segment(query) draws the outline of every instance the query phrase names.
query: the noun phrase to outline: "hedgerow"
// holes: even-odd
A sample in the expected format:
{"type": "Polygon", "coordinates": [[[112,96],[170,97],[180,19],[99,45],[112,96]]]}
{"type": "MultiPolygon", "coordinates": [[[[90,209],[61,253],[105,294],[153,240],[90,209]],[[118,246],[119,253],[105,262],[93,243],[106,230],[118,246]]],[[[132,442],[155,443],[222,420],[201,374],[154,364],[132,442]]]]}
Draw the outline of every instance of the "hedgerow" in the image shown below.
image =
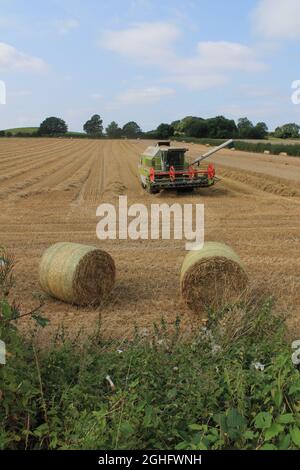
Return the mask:
{"type": "MultiPolygon", "coordinates": [[[[1,277],[0,337],[6,344],[8,354],[6,365],[0,365],[0,449],[241,449],[300,449],[300,373],[291,361],[291,351],[285,339],[284,319],[274,312],[274,301],[269,298],[257,303],[242,303],[225,306],[222,311],[208,312],[209,322],[192,338],[184,338],[179,317],[171,329],[163,319],[148,332],[135,330],[132,341],[121,342],[104,339],[101,334],[101,325],[85,342],[78,344],[78,338],[70,341],[61,329],[46,349],[38,348],[35,336],[25,339],[18,331],[15,325],[23,319],[20,309],[8,301],[11,269],[6,268],[6,274],[1,277]]],[[[28,312],[39,326],[48,328],[37,308],[34,312],[28,312]]]]}

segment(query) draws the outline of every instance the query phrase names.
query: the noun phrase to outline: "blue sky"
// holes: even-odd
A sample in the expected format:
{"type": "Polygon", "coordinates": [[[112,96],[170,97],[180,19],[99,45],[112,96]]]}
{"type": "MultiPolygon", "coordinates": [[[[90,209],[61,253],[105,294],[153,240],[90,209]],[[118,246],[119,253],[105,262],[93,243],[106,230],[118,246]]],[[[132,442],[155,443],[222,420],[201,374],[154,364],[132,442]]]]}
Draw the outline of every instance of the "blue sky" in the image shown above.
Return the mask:
{"type": "Polygon", "coordinates": [[[38,125],[46,116],[57,115],[66,120],[71,130],[82,130],[83,123],[94,113],[101,114],[105,126],[114,119],[121,125],[130,120],[136,120],[144,130],[152,129],[162,122],[168,122],[189,115],[208,117],[222,114],[233,119],[247,116],[255,122],[266,121],[271,130],[281,123],[300,120],[300,105],[291,104],[292,82],[300,78],[299,62],[300,56],[300,0],[159,0],[26,0],[0,0],[0,80],[5,81],[7,94],[6,105],[0,105],[0,129],[38,125]]]}

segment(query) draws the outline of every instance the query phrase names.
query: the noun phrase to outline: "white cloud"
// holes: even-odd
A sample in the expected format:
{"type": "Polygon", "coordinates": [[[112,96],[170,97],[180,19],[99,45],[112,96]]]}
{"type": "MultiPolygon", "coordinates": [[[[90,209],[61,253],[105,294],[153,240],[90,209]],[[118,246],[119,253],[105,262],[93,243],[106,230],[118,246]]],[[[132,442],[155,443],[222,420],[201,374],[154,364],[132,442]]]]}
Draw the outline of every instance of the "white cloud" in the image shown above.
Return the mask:
{"type": "Polygon", "coordinates": [[[163,98],[174,95],[176,91],[171,88],[163,87],[151,86],[153,87],[137,88],[131,88],[116,96],[115,99],[105,104],[105,110],[115,110],[119,109],[123,106],[146,105],[150,105],[159,101],[163,98]]]}
{"type": "Polygon", "coordinates": [[[223,85],[228,82],[228,78],[226,75],[219,73],[213,74],[203,68],[202,69],[198,68],[198,70],[183,70],[167,77],[162,81],[177,83],[182,85],[186,88],[192,90],[204,90],[217,87],[223,85]]]}
{"type": "Polygon", "coordinates": [[[254,51],[247,46],[237,43],[219,41],[217,42],[199,42],[197,48],[197,52],[192,58],[182,58],[178,57],[170,63],[168,67],[170,71],[172,70],[173,75],[169,77],[169,80],[179,83],[190,89],[195,89],[200,90],[217,87],[226,83],[229,79],[229,73],[236,70],[252,72],[260,71],[265,68],[264,64],[256,60],[254,51]]]}
{"type": "Polygon", "coordinates": [[[174,94],[175,92],[173,89],[169,88],[151,87],[140,89],[130,89],[122,94],[117,98],[117,102],[123,105],[130,105],[130,104],[134,105],[151,104],[156,102],[160,100],[161,98],[169,96],[174,94]]]}
{"type": "Polygon", "coordinates": [[[238,69],[248,71],[255,71],[264,69],[264,65],[256,60],[254,51],[250,47],[237,43],[221,41],[215,42],[209,41],[211,42],[200,42],[197,48],[200,57],[195,59],[196,63],[198,61],[204,67],[211,69],[236,70],[238,69]]]}
{"type": "Polygon", "coordinates": [[[260,0],[258,5],[254,12],[253,17],[254,27],[256,31],[265,36],[271,38],[296,39],[300,37],[300,5],[299,0],[260,0]]]}
{"type": "Polygon", "coordinates": [[[282,115],[282,111],[284,103],[285,102],[279,99],[276,102],[272,101],[261,101],[258,107],[256,103],[252,104],[233,104],[226,106],[221,106],[213,111],[217,114],[225,115],[228,117],[236,120],[242,117],[247,116],[250,120],[257,121],[265,121],[267,117],[273,117],[276,115],[282,115]]]}
{"type": "Polygon", "coordinates": [[[231,71],[240,70],[248,72],[255,72],[263,70],[265,66],[256,59],[255,51],[248,46],[236,43],[222,41],[212,42],[199,42],[193,55],[189,56],[181,56],[177,53],[175,41],[180,37],[180,30],[172,23],[157,22],[153,23],[139,23],[125,30],[106,32],[100,44],[101,46],[144,65],[151,65],[164,72],[165,76],[161,81],[179,83],[190,89],[205,89],[218,86],[225,83],[228,79],[231,71]]]}
{"type": "Polygon", "coordinates": [[[73,18],[69,18],[62,20],[58,20],[56,23],[58,33],[62,35],[65,35],[74,30],[79,28],[80,24],[78,20],[73,18]]]}
{"type": "Polygon", "coordinates": [[[175,25],[162,22],[145,23],[139,23],[128,29],[117,31],[107,31],[103,36],[100,45],[112,51],[141,62],[151,64],[163,63],[164,59],[169,60],[172,55],[172,51],[171,47],[174,42],[179,36],[179,31],[175,25]]]}
{"type": "Polygon", "coordinates": [[[4,71],[18,69],[24,69],[36,71],[43,71],[46,67],[46,63],[42,59],[31,56],[24,53],[18,50],[12,46],[5,43],[0,42],[0,71],[4,71]]]}
{"type": "Polygon", "coordinates": [[[277,96],[278,95],[278,91],[273,88],[269,87],[269,88],[250,85],[240,85],[240,90],[244,96],[252,98],[261,98],[268,97],[276,95],[277,96]]]}

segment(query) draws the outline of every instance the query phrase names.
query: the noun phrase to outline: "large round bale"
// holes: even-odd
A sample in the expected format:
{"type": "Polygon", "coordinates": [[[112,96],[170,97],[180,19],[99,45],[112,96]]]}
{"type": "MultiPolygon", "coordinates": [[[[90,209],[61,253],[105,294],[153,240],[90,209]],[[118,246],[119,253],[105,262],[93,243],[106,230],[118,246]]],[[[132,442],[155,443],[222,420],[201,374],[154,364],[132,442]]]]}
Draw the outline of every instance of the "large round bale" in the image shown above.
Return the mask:
{"type": "Polygon", "coordinates": [[[241,261],[237,254],[228,246],[224,244],[215,242],[206,242],[202,249],[189,252],[186,256],[182,265],[181,271],[180,284],[182,296],[189,308],[196,313],[201,314],[206,312],[208,308],[218,308],[227,303],[231,303],[237,300],[246,287],[248,279],[241,261]]]}
{"type": "Polygon", "coordinates": [[[62,242],[50,246],[44,253],[41,260],[39,270],[39,277],[41,286],[45,292],[63,301],[79,305],[95,305],[100,303],[112,289],[115,281],[115,265],[111,256],[106,252],[95,247],[72,243],[62,242]]]}

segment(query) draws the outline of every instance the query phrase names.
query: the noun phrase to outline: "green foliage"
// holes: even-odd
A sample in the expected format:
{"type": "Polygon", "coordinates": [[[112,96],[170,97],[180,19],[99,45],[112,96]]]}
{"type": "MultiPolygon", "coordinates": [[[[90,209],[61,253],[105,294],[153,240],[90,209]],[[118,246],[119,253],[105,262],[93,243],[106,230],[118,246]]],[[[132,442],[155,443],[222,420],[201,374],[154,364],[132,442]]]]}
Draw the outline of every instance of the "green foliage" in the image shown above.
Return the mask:
{"type": "Polygon", "coordinates": [[[283,152],[287,153],[287,155],[294,156],[300,156],[300,145],[296,144],[292,144],[288,145],[284,144],[262,143],[253,143],[249,142],[235,141],[234,146],[237,150],[258,153],[263,153],[264,151],[268,151],[272,154],[278,155],[283,152]]]}
{"type": "Polygon", "coordinates": [[[186,135],[189,137],[196,136],[194,137],[200,138],[208,136],[212,129],[206,121],[206,120],[199,118],[195,118],[190,124],[186,131],[186,135]]]}
{"type": "MultiPolygon", "coordinates": [[[[27,127],[23,128],[19,128],[9,129],[5,131],[0,131],[0,137],[5,137],[9,136],[26,138],[26,137],[30,138],[35,137],[55,137],[57,134],[50,135],[46,134],[41,135],[39,132],[39,128],[35,127],[27,127]]],[[[72,132],[66,132],[63,137],[82,138],[86,138],[87,136],[85,133],[81,132],[74,132],[70,131],[72,132]]]]}
{"type": "Polygon", "coordinates": [[[38,131],[38,127],[19,127],[21,128],[16,128],[8,129],[4,131],[1,131],[1,132],[5,133],[0,135],[4,136],[9,132],[14,136],[18,136],[27,137],[36,136],[38,131]]]}
{"type": "Polygon", "coordinates": [[[130,121],[123,126],[122,131],[122,136],[129,138],[136,138],[141,136],[142,134],[141,128],[139,126],[136,122],[132,121],[130,121]]]}
{"type": "Polygon", "coordinates": [[[122,131],[122,130],[115,121],[113,121],[107,126],[106,131],[106,133],[108,138],[116,139],[121,137],[122,131]]]}
{"type": "MultiPolygon", "coordinates": [[[[169,125],[173,130],[173,134],[169,133],[169,136],[174,134],[177,137],[187,138],[214,139],[244,138],[255,139],[264,139],[268,134],[268,130],[267,126],[264,122],[260,122],[255,125],[247,118],[242,118],[238,120],[238,125],[236,125],[235,121],[222,116],[217,116],[213,118],[205,119],[195,116],[187,116],[182,119],[173,122],[169,125]]],[[[162,138],[157,134],[158,128],[156,131],[152,131],[148,134],[153,137],[162,138]]],[[[164,124],[160,126],[168,126],[168,124],[164,124]]]]}
{"type": "Polygon", "coordinates": [[[236,125],[234,121],[227,119],[223,116],[218,116],[214,118],[207,119],[203,119],[199,117],[188,116],[179,121],[174,123],[175,136],[181,136],[201,138],[217,138],[224,139],[230,138],[237,137],[238,133],[236,125]]]}
{"type": "Polygon", "coordinates": [[[216,117],[205,120],[208,127],[208,137],[213,138],[227,139],[237,137],[237,128],[234,120],[230,120],[221,115],[216,117]]]}
{"type": "Polygon", "coordinates": [[[103,122],[101,118],[98,114],[95,114],[84,124],[83,129],[89,136],[94,137],[101,137],[103,134],[103,122]]]}
{"type": "Polygon", "coordinates": [[[180,120],[176,125],[175,129],[176,133],[180,135],[180,134],[189,135],[190,133],[190,129],[193,125],[195,123],[202,119],[197,117],[191,116],[186,116],[186,117],[180,120]]]}
{"type": "Polygon", "coordinates": [[[173,136],[174,134],[174,128],[172,125],[164,123],[162,123],[157,127],[156,131],[156,135],[158,139],[167,139],[173,136]]]}
{"type": "Polygon", "coordinates": [[[53,136],[65,134],[67,132],[68,128],[64,120],[56,117],[49,117],[44,120],[40,125],[38,132],[39,135],[42,135],[53,136]]]}
{"type": "Polygon", "coordinates": [[[268,128],[266,124],[267,123],[261,122],[257,123],[255,127],[252,122],[247,118],[246,117],[244,118],[240,118],[238,121],[238,126],[237,124],[239,138],[244,139],[264,139],[268,134],[268,128]]]}
{"type": "Polygon", "coordinates": [[[290,138],[299,138],[299,134],[300,126],[295,123],[290,123],[276,128],[274,133],[274,137],[285,139],[290,138]]]}
{"type": "Polygon", "coordinates": [[[258,122],[254,127],[252,135],[253,135],[252,139],[262,139],[267,138],[268,134],[268,128],[266,123],[264,122],[258,122]]]}
{"type": "Polygon", "coordinates": [[[9,302],[8,297],[9,291],[13,283],[12,271],[13,267],[13,257],[0,247],[0,340],[5,342],[6,354],[6,365],[0,365],[0,449],[28,448],[30,438],[30,428],[38,425],[39,419],[41,395],[37,369],[33,367],[33,345],[23,339],[16,327],[16,320],[20,319],[25,316],[31,316],[38,325],[47,325],[47,319],[43,318],[37,308],[30,312],[22,313],[17,305],[9,302]]]}

